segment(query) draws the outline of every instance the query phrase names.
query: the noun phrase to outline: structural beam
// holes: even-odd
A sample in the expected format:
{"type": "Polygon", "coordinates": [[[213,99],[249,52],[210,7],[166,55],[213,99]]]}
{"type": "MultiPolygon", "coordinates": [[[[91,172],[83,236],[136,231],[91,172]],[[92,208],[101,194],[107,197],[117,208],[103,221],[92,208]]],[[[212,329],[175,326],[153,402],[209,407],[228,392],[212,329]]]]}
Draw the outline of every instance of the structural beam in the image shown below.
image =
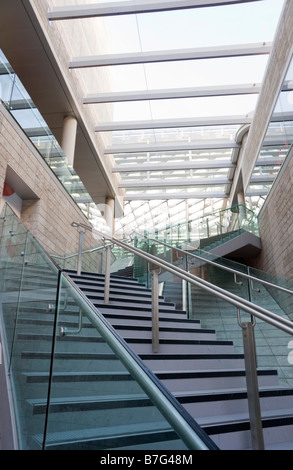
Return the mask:
{"type": "Polygon", "coordinates": [[[178,199],[176,200],[191,199],[222,198],[226,198],[228,197],[224,190],[222,191],[212,191],[208,191],[200,192],[191,192],[185,193],[187,192],[169,193],[171,192],[166,193],[161,191],[157,193],[145,194],[146,193],[140,194],[124,194],[124,201],[139,201],[160,200],[165,201],[163,200],[178,199]]]}
{"type": "Polygon", "coordinates": [[[226,160],[224,161],[213,161],[197,162],[193,161],[177,163],[155,164],[131,164],[121,165],[117,167],[112,168],[112,173],[122,173],[152,171],[162,171],[183,170],[204,169],[233,168],[236,166],[230,162],[226,160]]]}
{"type": "Polygon", "coordinates": [[[73,58],[69,63],[69,69],[97,67],[144,64],[149,63],[176,61],[207,59],[211,59],[257,55],[269,54],[271,50],[271,43],[258,43],[238,45],[183,49],[173,50],[168,50],[148,52],[113,54],[73,58]]]}
{"type": "Polygon", "coordinates": [[[204,186],[208,185],[209,187],[215,185],[225,185],[230,183],[230,180],[226,177],[212,177],[210,178],[194,178],[190,179],[186,178],[182,180],[183,179],[172,179],[164,180],[166,179],[150,180],[141,180],[129,182],[130,181],[119,183],[119,188],[159,188],[180,187],[184,186],[185,187],[204,186]]]}
{"type": "Polygon", "coordinates": [[[141,145],[115,146],[110,146],[104,150],[104,154],[118,154],[144,152],[174,151],[181,150],[197,150],[212,149],[235,148],[239,148],[239,145],[232,141],[227,141],[221,140],[217,141],[212,141],[202,142],[193,141],[195,142],[177,142],[173,143],[151,144],[141,145]]]}
{"type": "Polygon", "coordinates": [[[97,104],[115,102],[124,102],[133,101],[154,100],[176,99],[185,98],[211,97],[222,96],[228,96],[250,94],[259,94],[261,88],[261,84],[252,84],[250,85],[236,85],[226,86],[194,87],[174,89],[143,90],[131,92],[124,92],[92,94],[83,99],[83,104],[97,104]]]}
{"type": "Polygon", "coordinates": [[[237,116],[210,117],[198,118],[190,118],[168,119],[148,120],[109,122],[105,122],[95,126],[95,132],[118,131],[138,130],[157,129],[184,128],[214,126],[237,125],[251,124],[253,118],[241,115],[237,116]]]}
{"type": "Polygon", "coordinates": [[[47,13],[48,21],[65,20],[98,17],[123,15],[160,12],[165,11],[188,9],[194,8],[220,6],[245,3],[250,3],[262,0],[178,0],[149,0],[147,1],[138,0],[126,1],[86,5],[76,5],[57,7],[47,13]]]}

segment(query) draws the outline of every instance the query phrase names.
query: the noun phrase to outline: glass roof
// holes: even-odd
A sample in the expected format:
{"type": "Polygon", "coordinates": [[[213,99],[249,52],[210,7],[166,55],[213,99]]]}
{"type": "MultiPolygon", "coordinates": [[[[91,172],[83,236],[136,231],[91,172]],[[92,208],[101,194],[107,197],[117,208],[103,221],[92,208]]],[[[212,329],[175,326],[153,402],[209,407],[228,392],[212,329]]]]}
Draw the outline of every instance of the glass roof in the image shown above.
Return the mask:
{"type": "MultiPolygon", "coordinates": [[[[151,222],[157,226],[166,221],[155,215],[164,213],[169,223],[188,219],[223,206],[228,198],[241,142],[235,142],[240,129],[251,122],[267,64],[270,49],[283,5],[283,0],[265,0],[230,2],[220,6],[202,6],[202,2],[188,2],[194,7],[152,13],[120,14],[123,6],[142,4],[148,9],[150,2],[79,0],[48,0],[52,12],[76,12],[79,6],[91,7],[89,18],[63,19],[53,22],[53,27],[61,29],[68,55],[70,71],[78,77],[84,96],[84,105],[91,108],[96,132],[100,133],[105,144],[104,155],[114,156],[113,172],[120,174],[120,188],[125,191],[125,215],[115,224],[119,233],[151,222]],[[101,7],[113,7],[115,15],[91,16],[93,11],[101,13],[101,7]]],[[[250,197],[262,195],[263,186],[271,184],[275,170],[275,163],[280,157],[280,141],[276,139],[277,125],[269,130],[273,145],[263,147],[252,178],[249,193],[250,197]]],[[[150,3],[163,5],[163,1],[150,3]]]]}

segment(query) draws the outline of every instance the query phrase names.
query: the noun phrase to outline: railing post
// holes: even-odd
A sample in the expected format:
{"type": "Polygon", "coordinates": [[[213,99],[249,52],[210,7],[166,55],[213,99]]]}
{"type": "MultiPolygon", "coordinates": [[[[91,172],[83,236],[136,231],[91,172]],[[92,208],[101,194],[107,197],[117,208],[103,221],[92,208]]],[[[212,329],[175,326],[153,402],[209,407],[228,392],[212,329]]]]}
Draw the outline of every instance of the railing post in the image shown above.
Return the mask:
{"type": "Polygon", "coordinates": [[[247,389],[248,405],[249,409],[250,425],[252,445],[253,450],[264,450],[264,442],[262,424],[258,382],[257,373],[256,354],[254,332],[254,324],[251,322],[241,323],[243,341],[245,365],[247,389]]]}
{"type": "Polygon", "coordinates": [[[159,352],[159,287],[158,276],[159,272],[157,268],[153,266],[152,273],[152,351],[155,353],[159,352]]]}
{"type": "Polygon", "coordinates": [[[80,230],[79,231],[79,246],[78,253],[77,270],[77,275],[79,276],[81,275],[82,259],[82,253],[83,239],[85,232],[86,231],[80,230]]]}
{"type": "Polygon", "coordinates": [[[110,288],[110,277],[111,257],[111,247],[112,246],[108,245],[105,247],[106,251],[106,257],[105,276],[105,281],[104,296],[104,300],[105,304],[108,304],[109,302],[110,288]]]}

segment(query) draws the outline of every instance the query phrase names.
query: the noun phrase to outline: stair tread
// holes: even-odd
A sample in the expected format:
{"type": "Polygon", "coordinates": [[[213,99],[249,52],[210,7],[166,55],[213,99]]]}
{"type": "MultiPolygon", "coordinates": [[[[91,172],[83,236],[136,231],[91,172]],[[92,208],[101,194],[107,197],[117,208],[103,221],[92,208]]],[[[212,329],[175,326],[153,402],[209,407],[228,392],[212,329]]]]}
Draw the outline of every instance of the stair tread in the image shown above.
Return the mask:
{"type": "MultiPolygon", "coordinates": [[[[240,413],[220,415],[201,417],[198,418],[198,424],[203,427],[210,426],[225,426],[233,424],[237,424],[245,422],[250,422],[249,412],[245,413],[240,413]]],[[[261,413],[263,424],[264,426],[266,421],[283,419],[288,418],[292,418],[292,425],[293,423],[293,407],[288,409],[276,410],[270,410],[262,411],[261,413]]]]}
{"type": "MultiPolygon", "coordinates": [[[[78,429],[69,431],[48,433],[46,439],[46,444],[50,444],[62,442],[78,441],[83,441],[97,439],[102,439],[106,437],[110,437],[114,439],[125,435],[130,436],[130,435],[137,436],[137,434],[170,432],[173,434],[174,432],[166,422],[162,421],[163,422],[156,422],[132,424],[104,427],[85,429],[78,429]]],[[[38,434],[33,437],[36,441],[41,443],[43,440],[43,434],[38,434]]]]}

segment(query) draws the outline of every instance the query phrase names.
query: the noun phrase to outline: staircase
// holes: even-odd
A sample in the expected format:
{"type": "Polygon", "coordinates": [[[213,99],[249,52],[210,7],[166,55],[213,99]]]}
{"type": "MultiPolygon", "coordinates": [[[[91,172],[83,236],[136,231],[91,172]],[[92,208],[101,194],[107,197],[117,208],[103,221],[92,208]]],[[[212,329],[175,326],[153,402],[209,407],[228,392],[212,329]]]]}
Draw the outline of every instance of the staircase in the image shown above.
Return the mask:
{"type": "MultiPolygon", "coordinates": [[[[5,282],[9,300],[2,304],[8,344],[15,338],[11,368],[14,379],[13,386],[19,406],[18,424],[24,437],[20,447],[35,450],[41,449],[43,436],[39,431],[45,424],[46,417],[51,341],[57,325],[57,341],[54,353],[54,365],[47,432],[46,449],[57,450],[109,449],[130,450],[138,449],[185,450],[185,446],[99,334],[91,330],[89,320],[84,316],[82,320],[82,329],[78,332],[79,310],[70,297],[62,296],[60,317],[56,326],[50,306],[55,297],[56,277],[44,267],[40,277],[40,267],[26,266],[22,282],[22,295],[14,302],[17,285],[17,275],[12,268],[5,282]],[[69,333],[62,337],[58,336],[59,326],[67,327],[69,333]]],[[[233,340],[225,338],[219,339],[211,324],[203,327],[201,323],[216,322],[216,318],[200,317],[200,312],[190,321],[184,312],[160,296],[160,352],[152,354],[151,337],[151,292],[134,279],[111,275],[110,304],[104,304],[104,276],[87,273],[78,276],[69,270],[70,277],[141,359],[149,370],[153,371],[159,381],[167,387],[176,399],[206,432],[221,450],[251,450],[251,442],[243,355],[235,350],[233,340]]],[[[263,422],[266,449],[293,449],[293,389],[280,385],[276,370],[265,366],[258,371],[263,422]]],[[[210,298],[200,305],[201,312],[211,308],[210,298]]]]}
{"type": "MultiPolygon", "coordinates": [[[[160,351],[156,354],[152,353],[151,342],[151,295],[149,291],[134,280],[126,279],[116,276],[111,276],[111,286],[110,303],[106,306],[103,301],[103,276],[83,273],[80,277],[70,273],[72,279],[147,365],[202,427],[213,440],[220,449],[240,450],[251,448],[251,442],[246,389],[246,384],[243,354],[235,352],[233,341],[228,339],[218,339],[215,330],[207,327],[202,328],[199,319],[188,320],[184,311],[176,310],[174,306],[160,298],[160,351]]],[[[258,374],[265,443],[266,449],[293,449],[293,392],[291,388],[280,385],[277,371],[268,367],[258,369],[258,374]]],[[[202,305],[203,310],[207,307],[202,305]]]]}

